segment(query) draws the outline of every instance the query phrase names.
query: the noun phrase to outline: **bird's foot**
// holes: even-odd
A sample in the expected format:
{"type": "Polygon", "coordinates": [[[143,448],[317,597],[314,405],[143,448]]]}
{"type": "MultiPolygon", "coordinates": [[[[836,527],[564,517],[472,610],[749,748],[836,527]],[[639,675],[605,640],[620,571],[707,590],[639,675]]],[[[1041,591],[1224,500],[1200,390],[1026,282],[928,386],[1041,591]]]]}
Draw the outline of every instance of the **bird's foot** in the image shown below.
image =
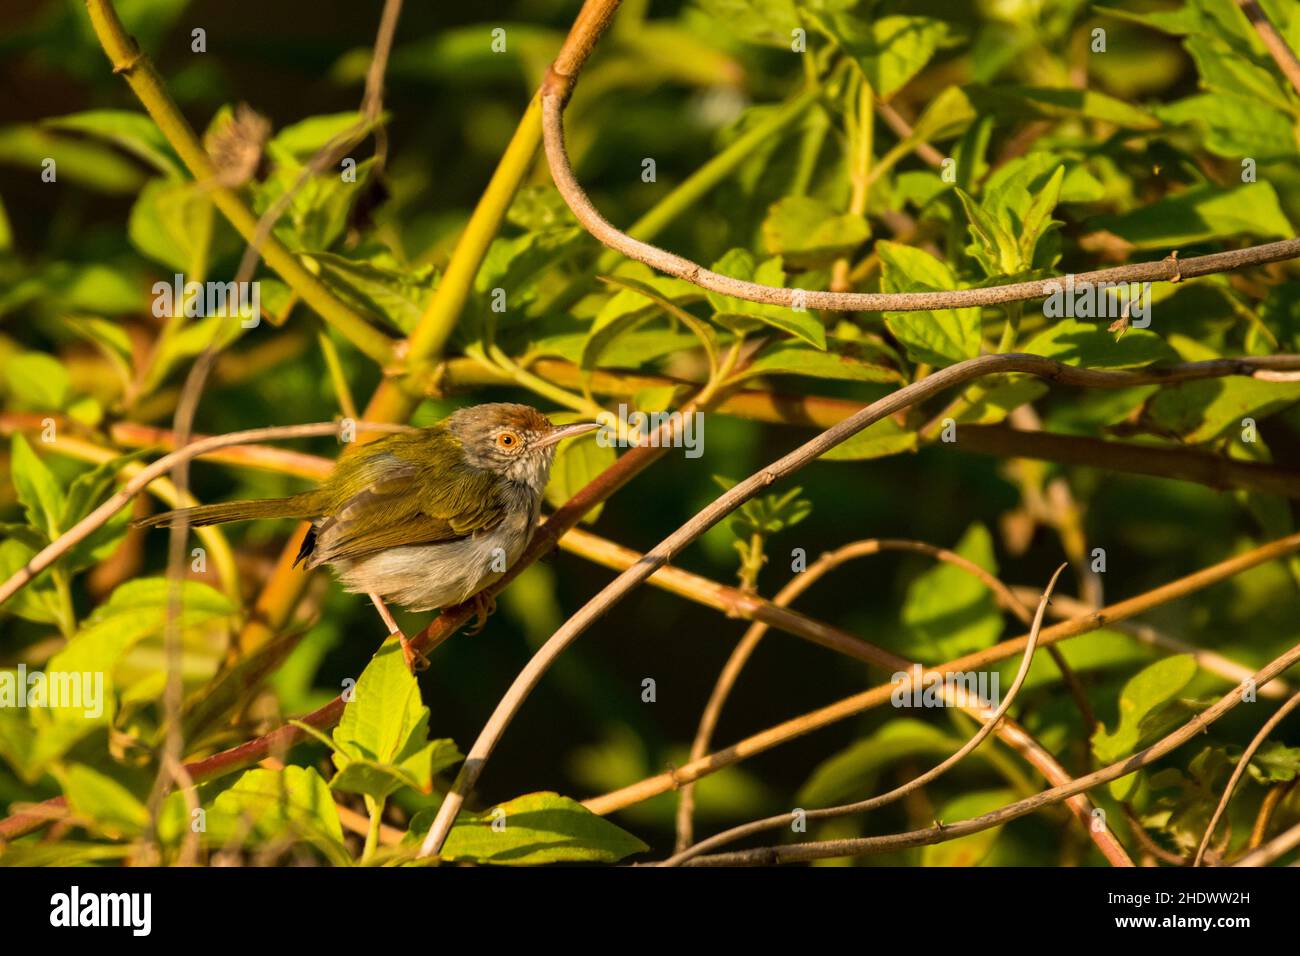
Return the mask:
{"type": "Polygon", "coordinates": [[[430,662],[424,654],[416,650],[401,630],[379,594],[372,592],[369,595],[389,632],[390,637],[397,636],[403,655],[408,668],[413,674],[428,669],[430,662]]]}
{"type": "Polygon", "coordinates": [[[473,597],[476,618],[473,626],[465,633],[469,636],[477,635],[484,630],[488,617],[496,610],[496,600],[494,596],[486,592],[480,592],[473,597]]]}

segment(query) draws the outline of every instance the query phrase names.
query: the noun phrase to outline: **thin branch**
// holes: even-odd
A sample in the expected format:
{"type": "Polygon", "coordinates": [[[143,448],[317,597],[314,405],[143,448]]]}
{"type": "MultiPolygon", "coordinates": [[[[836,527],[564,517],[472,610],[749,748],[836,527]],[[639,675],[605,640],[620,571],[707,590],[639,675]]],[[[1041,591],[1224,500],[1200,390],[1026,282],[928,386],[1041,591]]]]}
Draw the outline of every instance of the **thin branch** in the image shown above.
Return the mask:
{"type": "MultiPolygon", "coordinates": [[[[603,218],[575,178],[566,151],[562,116],[568,89],[550,75],[541,87],[543,134],[548,163],[558,191],[582,226],[603,244],[662,273],[682,279],[701,288],[746,300],[798,309],[819,309],[835,311],[920,311],[991,305],[1046,297],[1060,290],[1067,276],[978,288],[918,293],[863,293],[814,291],[768,286],[721,275],[689,260],[625,234],[603,218]]],[[[1292,239],[1181,260],[1175,258],[1073,274],[1075,284],[1094,284],[1173,281],[1300,257],[1300,239],[1292,239]]]]}
{"type": "MultiPolygon", "coordinates": [[[[1168,735],[1138,752],[1062,786],[1058,786],[971,819],[935,827],[884,836],[828,841],[790,846],[775,846],[696,859],[692,864],[723,865],[794,862],[887,851],[942,842],[1001,825],[1074,795],[1131,774],[1151,764],[1207,731],[1210,726],[1243,701],[1247,695],[1248,683],[1234,688],[1208,708],[1168,735]]],[[[1300,843],[1300,825],[1238,862],[1237,865],[1263,865],[1300,843]]],[[[1296,645],[1256,672],[1251,679],[1255,685],[1261,686],[1300,661],[1300,645],[1296,645]]]]}
{"type": "Polygon", "coordinates": [[[440,849],[469,790],[474,786],[493,750],[520,707],[549,667],[589,626],[650,575],[716,523],[773,482],[796,471],[876,421],[959,384],[992,373],[1010,371],[1024,372],[1062,383],[1113,387],[1153,373],[1130,373],[1081,369],[1038,356],[1013,353],[982,356],[954,364],[885,396],[723,493],[647,554],[639,564],[620,575],[560,627],[525,666],[497,706],[473,747],[445,798],[421,848],[421,856],[428,856],[440,849]]]}
{"type": "Polygon", "coordinates": [[[1233,863],[1233,867],[1258,867],[1267,866],[1288,852],[1300,845],[1300,824],[1297,824],[1272,840],[1233,863]]]}
{"type": "MultiPolygon", "coordinates": [[[[881,100],[876,102],[876,110],[885,122],[900,140],[905,141],[912,139],[914,131],[911,125],[889,102],[881,100]]],[[[927,142],[922,141],[917,144],[914,151],[922,160],[933,168],[941,168],[945,157],[937,149],[927,142]]]]}
{"type": "MultiPolygon", "coordinates": [[[[217,183],[217,172],[208,154],[167,92],[155,67],[124,29],[110,0],[85,0],[92,26],[116,74],[122,75],[165,137],[198,182],[213,183],[209,192],[218,208],[246,241],[253,241],[257,231],[257,219],[235,191],[217,183]]],[[[265,260],[304,301],[362,352],[383,366],[396,359],[395,342],[336,297],[321,280],[304,267],[297,257],[273,237],[268,237],[261,247],[265,260]]]]}
{"type": "Polygon", "coordinates": [[[1239,759],[1233,773],[1227,783],[1223,794],[1207,826],[1192,863],[1194,867],[1200,866],[1210,841],[1238,783],[1246,771],[1254,754],[1280,722],[1300,704],[1300,692],[1290,698],[1269,718],[1252,739],[1239,759]]]}
{"type": "Polygon", "coordinates": [[[235,282],[237,287],[251,279],[260,257],[262,248],[276,224],[298,194],[309,181],[339,163],[350,149],[359,143],[370,130],[375,129],[377,142],[383,133],[376,126],[382,114],[384,77],[403,0],[385,0],[373,54],[367,73],[359,119],[350,126],[335,135],[318,150],[304,166],[295,180],[261,215],[238,266],[235,282]]]}
{"type": "MultiPolygon", "coordinates": [[[[1263,463],[1242,461],[1185,447],[1109,440],[1018,429],[1002,425],[960,425],[954,449],[965,452],[1036,459],[1142,475],[1188,481],[1218,489],[1238,488],[1300,499],[1300,471],[1263,463]]],[[[826,428],[863,409],[863,404],[846,399],[753,389],[731,392],[714,410],[719,413],[762,422],[826,428]]],[[[631,397],[643,389],[699,384],[665,376],[603,370],[585,371],[563,360],[542,358],[530,364],[545,379],[569,387],[589,386],[593,393],[631,397]]],[[[443,390],[511,382],[509,375],[489,372],[471,359],[456,358],[438,367],[428,386],[429,395],[441,395],[443,390]]],[[[1160,381],[1194,380],[1214,370],[1194,364],[1166,367],[1170,377],[1160,381]]],[[[1244,357],[1235,371],[1217,370],[1217,375],[1242,374],[1258,378],[1269,372],[1244,357]]]]}
{"type": "MultiPolygon", "coordinates": [[[[1253,673],[1252,669],[1213,651],[1205,649],[1166,634],[1146,624],[1138,622],[1113,622],[1106,626],[1125,634],[1145,645],[1176,654],[1186,654],[1193,657],[1198,667],[1231,683],[1240,683],[1253,673]]],[[[1056,595],[1053,600],[1049,613],[1056,617],[1067,619],[1092,613],[1093,607],[1066,595],[1056,595]]],[[[1281,677],[1257,691],[1262,698],[1284,699],[1291,691],[1289,683],[1281,677]]],[[[1013,587],[1012,591],[1023,601],[1027,596],[1032,598],[1032,589],[1013,587]]]]}
{"type": "MultiPolygon", "coordinates": [[[[997,601],[1028,625],[1034,615],[1002,582],[975,563],[954,552],[918,541],[903,539],[868,539],[845,545],[825,554],[789,581],[772,600],[773,606],[785,608],[825,575],[851,560],[890,551],[909,551],[925,554],[939,561],[950,563],[974,575],[991,590],[997,601]]],[[[690,761],[697,761],[707,753],[723,707],[742,671],[768,629],[768,624],[760,619],[748,628],[730,655],[718,677],[699,721],[689,756],[690,761]]],[[[684,851],[692,842],[693,784],[688,782],[680,787],[677,817],[677,852],[684,851]]],[[[655,584],[656,578],[669,569],[661,569],[648,583],[655,584]]],[[[628,562],[619,569],[631,566],[628,562]]]]}
{"type": "Polygon", "coordinates": [[[1256,30],[1268,51],[1283,74],[1289,81],[1297,93],[1300,93],[1300,59],[1278,32],[1257,0],[1237,0],[1238,5],[1256,30]]]}
{"type": "MultiPolygon", "coordinates": [[[[884,684],[855,694],[771,727],[701,759],[583,802],[588,809],[603,815],[622,809],[734,764],[793,739],[890,701],[893,684],[884,684]]],[[[1136,596],[1049,627],[1040,633],[1040,646],[1050,645],[1121,621],[1226,580],[1246,570],[1300,550],[1300,532],[1267,543],[1136,596]]],[[[930,668],[940,673],[976,671],[1022,652],[1027,637],[1018,637],[930,668]]]]}
{"type": "MultiPolygon", "coordinates": [[[[954,753],[927,771],[888,792],[863,800],[827,808],[807,810],[802,815],[809,820],[831,819],[870,811],[892,803],[927,785],[961,762],[989,736],[1009,710],[1027,675],[1037,643],[1045,609],[1061,573],[1068,565],[1062,564],[1053,575],[1043,593],[1032,622],[1020,667],[1010,687],[994,713],[987,717],[981,712],[985,707],[962,707],[970,712],[977,712],[982,722],[974,735],[954,753]]],[[[791,813],[784,813],[731,828],[697,843],[664,861],[661,866],[677,866],[718,847],[767,830],[783,828],[791,822],[791,813]]],[[[962,706],[954,700],[957,692],[946,683],[941,684],[946,701],[955,706],[962,706]]],[[[903,692],[915,685],[910,676],[903,692]]]]}

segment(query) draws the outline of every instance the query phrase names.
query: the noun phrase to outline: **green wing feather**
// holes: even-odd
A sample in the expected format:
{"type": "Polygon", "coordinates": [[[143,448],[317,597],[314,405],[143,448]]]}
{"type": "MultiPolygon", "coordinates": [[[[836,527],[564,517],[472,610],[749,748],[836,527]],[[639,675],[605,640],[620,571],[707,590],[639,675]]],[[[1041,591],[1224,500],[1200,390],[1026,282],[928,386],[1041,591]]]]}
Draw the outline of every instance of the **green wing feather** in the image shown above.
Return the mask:
{"type": "Polygon", "coordinates": [[[456,438],[441,426],[414,433],[398,433],[372,443],[353,455],[344,457],[320,489],[329,502],[328,517],[316,527],[316,540],[307,566],[360,557],[395,546],[451,542],[496,527],[506,514],[506,504],[497,493],[499,481],[493,473],[468,465],[456,438]]]}

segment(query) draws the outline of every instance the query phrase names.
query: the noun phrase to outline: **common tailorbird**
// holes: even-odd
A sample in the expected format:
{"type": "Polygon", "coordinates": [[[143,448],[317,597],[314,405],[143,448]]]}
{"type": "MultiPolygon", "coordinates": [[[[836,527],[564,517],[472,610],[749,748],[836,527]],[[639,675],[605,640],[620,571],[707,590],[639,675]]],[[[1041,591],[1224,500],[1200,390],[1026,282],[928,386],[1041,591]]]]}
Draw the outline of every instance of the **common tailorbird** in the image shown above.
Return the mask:
{"type": "Polygon", "coordinates": [[[316,489],[285,498],[212,504],[162,513],[134,522],[140,526],[161,526],[182,512],[193,526],[263,518],[298,518],[312,521],[295,562],[309,568],[330,564],[348,591],[369,594],[391,634],[399,636],[406,661],[413,669],[420,660],[386,608],[385,599],[414,612],[453,606],[477,596],[480,628],[489,610],[479,592],[499,578],[522,553],[532,535],[558,442],[600,427],[592,421],[555,427],[543,413],[523,404],[495,403],[460,409],[432,427],[387,435],[339,459],[330,475],[316,489]]]}

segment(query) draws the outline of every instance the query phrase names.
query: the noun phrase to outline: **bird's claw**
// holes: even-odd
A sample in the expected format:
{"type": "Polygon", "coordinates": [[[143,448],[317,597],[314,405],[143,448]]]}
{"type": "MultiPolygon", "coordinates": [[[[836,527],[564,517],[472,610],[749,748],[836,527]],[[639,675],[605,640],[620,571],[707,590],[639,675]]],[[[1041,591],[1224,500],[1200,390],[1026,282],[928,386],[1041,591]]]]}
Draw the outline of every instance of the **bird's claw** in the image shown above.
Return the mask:
{"type": "Polygon", "coordinates": [[[409,640],[404,635],[399,633],[399,640],[404,659],[408,668],[413,674],[429,669],[430,662],[424,654],[416,650],[409,640]]]}
{"type": "Polygon", "coordinates": [[[496,600],[494,596],[484,592],[480,592],[473,597],[476,618],[473,626],[465,632],[469,636],[473,636],[482,632],[486,625],[488,617],[496,611],[496,600]]]}

